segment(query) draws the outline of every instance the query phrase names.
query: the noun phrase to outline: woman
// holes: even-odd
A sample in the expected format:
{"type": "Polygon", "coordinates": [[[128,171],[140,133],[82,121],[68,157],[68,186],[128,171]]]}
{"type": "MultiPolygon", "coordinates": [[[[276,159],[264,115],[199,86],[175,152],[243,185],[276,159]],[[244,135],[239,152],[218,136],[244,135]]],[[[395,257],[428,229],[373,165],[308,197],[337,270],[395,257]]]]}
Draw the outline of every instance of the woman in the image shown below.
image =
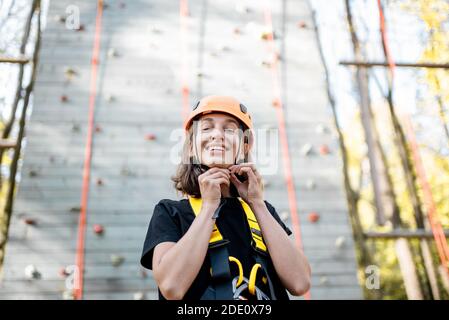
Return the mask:
{"type": "Polygon", "coordinates": [[[206,300],[211,299],[289,299],[286,289],[293,295],[302,295],[310,289],[310,267],[304,255],[288,236],[292,233],[281,220],[276,211],[268,202],[264,201],[262,179],[254,165],[249,162],[253,140],[251,119],[244,105],[232,97],[220,96],[207,96],[197,103],[184,125],[187,134],[183,152],[183,161],[179,166],[177,174],[173,178],[176,188],[189,198],[178,201],[163,199],[156,205],[145,240],[141,262],[144,267],[153,270],[154,278],[158,286],[160,299],[206,300]]]}

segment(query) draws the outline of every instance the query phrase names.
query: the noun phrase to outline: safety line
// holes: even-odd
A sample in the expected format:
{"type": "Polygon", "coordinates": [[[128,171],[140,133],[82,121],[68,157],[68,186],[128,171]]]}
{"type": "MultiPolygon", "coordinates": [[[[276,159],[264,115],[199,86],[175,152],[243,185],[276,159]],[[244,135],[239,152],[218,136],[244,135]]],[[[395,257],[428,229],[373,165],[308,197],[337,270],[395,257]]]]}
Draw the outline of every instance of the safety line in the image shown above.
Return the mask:
{"type": "Polygon", "coordinates": [[[94,43],[92,54],[90,85],[89,106],[88,115],[87,138],[85,147],[85,151],[82,186],[81,203],[80,213],[78,225],[78,234],[76,254],[76,263],[77,269],[75,275],[74,299],[79,300],[83,298],[84,273],[85,243],[86,220],[90,178],[92,151],[92,147],[94,120],[94,115],[97,90],[97,77],[99,61],[99,57],[101,34],[103,7],[103,0],[98,0],[97,5],[97,10],[94,43]]]}

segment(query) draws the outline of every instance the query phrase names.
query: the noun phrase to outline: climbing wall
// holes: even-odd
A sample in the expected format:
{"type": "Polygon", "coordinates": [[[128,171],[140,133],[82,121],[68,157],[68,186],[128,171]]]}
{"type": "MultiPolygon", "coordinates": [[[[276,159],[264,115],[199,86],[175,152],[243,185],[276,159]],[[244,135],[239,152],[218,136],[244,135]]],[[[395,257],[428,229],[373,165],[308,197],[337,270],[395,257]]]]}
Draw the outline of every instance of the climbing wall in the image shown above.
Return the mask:
{"type": "MultiPolygon", "coordinates": [[[[155,204],[162,198],[179,199],[169,180],[177,165],[172,160],[176,134],[182,123],[182,84],[190,88],[190,104],[206,94],[229,94],[240,98],[251,111],[256,128],[279,129],[279,123],[273,102],[277,88],[284,104],[285,123],[304,248],[313,270],[312,299],[358,299],[363,297],[357,281],[353,242],[342,183],[341,163],[326,94],[323,70],[319,56],[307,1],[272,1],[271,13],[275,34],[274,44],[279,52],[280,64],[274,68],[266,28],[266,10],[261,3],[253,1],[190,1],[184,34],[180,32],[179,2],[175,1],[150,0],[116,1],[109,0],[104,10],[101,35],[90,183],[85,241],[84,299],[153,299],[157,297],[156,287],[150,271],[140,268],[139,261],[144,237],[155,204]],[[276,83],[274,70],[278,69],[280,77],[276,83]]],[[[44,34],[33,110],[27,131],[27,140],[21,178],[12,218],[0,291],[0,298],[69,299],[71,273],[76,255],[84,157],[86,146],[92,50],[95,30],[96,1],[51,0],[44,34]],[[69,6],[80,9],[81,27],[71,31],[63,21],[69,6]]],[[[266,199],[273,204],[286,223],[292,227],[281,151],[271,159],[278,163],[275,173],[266,175],[266,199]]]]}

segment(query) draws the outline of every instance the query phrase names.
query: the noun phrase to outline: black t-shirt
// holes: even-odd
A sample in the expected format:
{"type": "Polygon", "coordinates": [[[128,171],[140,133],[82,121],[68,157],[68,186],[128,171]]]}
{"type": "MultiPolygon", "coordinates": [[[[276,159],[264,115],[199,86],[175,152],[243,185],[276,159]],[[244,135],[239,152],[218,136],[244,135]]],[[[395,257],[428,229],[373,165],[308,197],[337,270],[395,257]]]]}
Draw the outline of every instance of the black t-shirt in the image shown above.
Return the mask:
{"type": "MultiPolygon", "coordinates": [[[[153,250],[159,243],[166,242],[177,242],[187,232],[195,217],[195,215],[187,198],[177,201],[166,199],[162,199],[155,207],[148,229],[143,248],[141,263],[145,268],[152,269],[153,250]]],[[[252,267],[255,263],[254,258],[254,250],[251,244],[252,237],[247,222],[245,213],[238,199],[236,198],[226,198],[226,203],[220,211],[220,216],[216,219],[216,224],[224,239],[229,240],[228,249],[229,255],[238,258],[242,264],[245,278],[249,278],[249,274],[252,267]]],[[[210,258],[208,253],[197,276],[189,289],[185,295],[183,300],[199,300],[207,288],[211,284],[210,265],[210,258]]],[[[277,299],[288,299],[287,293],[276,274],[269,274],[274,286],[277,299]]],[[[269,211],[282,227],[289,236],[293,232],[283,223],[273,206],[266,201],[265,202],[269,211]]],[[[272,270],[274,270],[271,259],[267,259],[272,270]]],[[[159,299],[165,300],[160,291],[159,289],[159,299]]],[[[237,273],[236,269],[231,271],[237,273]]],[[[238,274],[232,274],[233,277],[238,274]]]]}

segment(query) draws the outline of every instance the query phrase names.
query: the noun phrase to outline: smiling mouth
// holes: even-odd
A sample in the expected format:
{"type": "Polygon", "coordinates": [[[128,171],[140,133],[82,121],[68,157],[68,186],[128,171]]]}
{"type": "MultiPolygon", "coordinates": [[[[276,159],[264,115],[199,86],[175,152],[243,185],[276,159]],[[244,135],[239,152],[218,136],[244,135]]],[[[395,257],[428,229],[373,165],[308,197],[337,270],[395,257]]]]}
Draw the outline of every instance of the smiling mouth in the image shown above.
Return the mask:
{"type": "Polygon", "coordinates": [[[226,150],[224,146],[211,146],[207,147],[207,150],[212,153],[218,152],[222,153],[226,150]]]}

